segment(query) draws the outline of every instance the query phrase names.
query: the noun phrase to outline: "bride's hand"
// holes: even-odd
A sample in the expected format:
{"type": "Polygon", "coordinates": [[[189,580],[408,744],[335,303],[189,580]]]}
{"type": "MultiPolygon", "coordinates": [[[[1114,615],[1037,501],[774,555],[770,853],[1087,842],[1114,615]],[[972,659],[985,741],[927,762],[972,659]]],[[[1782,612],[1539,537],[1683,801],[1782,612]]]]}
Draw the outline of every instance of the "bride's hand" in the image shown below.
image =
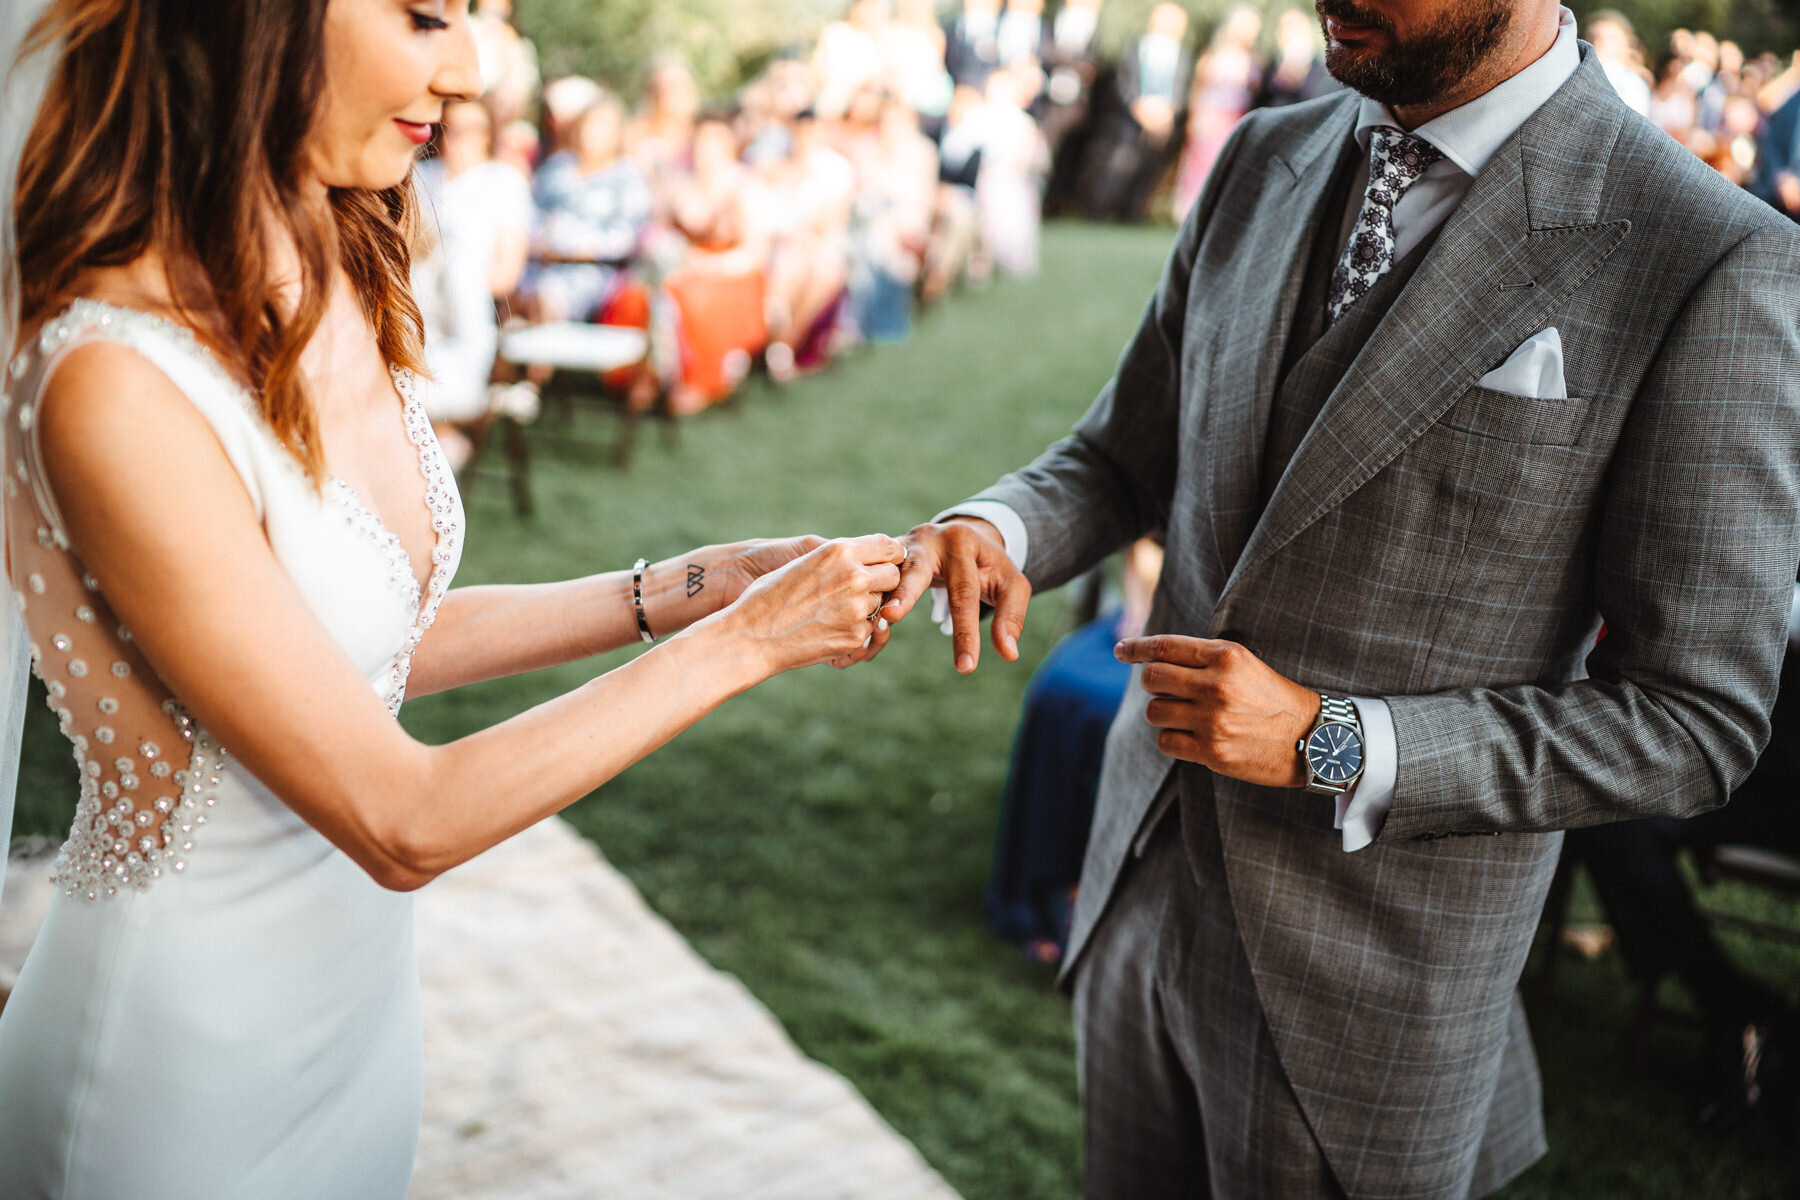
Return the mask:
{"type": "Polygon", "coordinates": [[[735,637],[744,639],[765,665],[769,675],[819,663],[852,661],[875,634],[879,608],[885,594],[899,585],[899,567],[906,554],[900,542],[884,535],[827,542],[757,578],[722,616],[735,637]]]}
{"type": "Polygon", "coordinates": [[[826,544],[826,539],[815,534],[778,539],[752,539],[720,548],[722,552],[716,569],[722,588],[720,607],[726,607],[737,601],[748,587],[763,576],[778,569],[826,544]]]}

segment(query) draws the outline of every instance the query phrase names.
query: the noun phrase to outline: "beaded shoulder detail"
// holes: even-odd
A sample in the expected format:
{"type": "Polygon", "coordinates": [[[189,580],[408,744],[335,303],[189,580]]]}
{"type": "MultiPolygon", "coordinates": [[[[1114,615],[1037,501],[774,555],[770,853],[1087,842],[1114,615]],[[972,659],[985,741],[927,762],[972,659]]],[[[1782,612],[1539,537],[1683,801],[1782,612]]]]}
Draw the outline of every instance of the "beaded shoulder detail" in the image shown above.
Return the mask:
{"type": "Polygon", "coordinates": [[[15,381],[28,371],[33,354],[50,355],[70,343],[79,332],[93,328],[129,335],[147,333],[173,347],[183,358],[203,370],[225,395],[229,396],[248,414],[260,420],[262,415],[250,392],[187,327],[151,313],[90,298],[80,298],[42,326],[33,342],[20,348],[11,365],[10,374],[15,381]]]}
{"type": "Polygon", "coordinates": [[[8,368],[5,422],[7,566],[15,604],[26,622],[33,670],[44,684],[47,700],[75,754],[79,790],[75,820],[53,867],[53,879],[67,894],[97,900],[129,890],[144,891],[160,878],[185,872],[196,834],[216,800],[227,758],[225,752],[167,689],[143,657],[68,543],[45,481],[33,427],[43,374],[31,375],[84,332],[96,328],[129,345],[148,333],[203,368],[226,396],[237,397],[242,390],[190,333],[157,317],[92,301],[79,301],[46,325],[8,368]]]}

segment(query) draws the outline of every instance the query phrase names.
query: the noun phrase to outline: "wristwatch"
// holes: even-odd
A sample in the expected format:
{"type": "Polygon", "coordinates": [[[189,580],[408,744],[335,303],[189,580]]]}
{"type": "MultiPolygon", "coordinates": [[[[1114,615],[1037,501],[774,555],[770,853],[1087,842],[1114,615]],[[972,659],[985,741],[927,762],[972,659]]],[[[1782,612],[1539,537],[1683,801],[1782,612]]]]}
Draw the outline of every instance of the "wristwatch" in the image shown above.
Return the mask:
{"type": "Polygon", "coordinates": [[[1321,694],[1320,714],[1308,735],[1297,742],[1296,748],[1307,769],[1307,790],[1320,794],[1340,795],[1356,785],[1364,769],[1364,739],[1357,709],[1350,700],[1321,694]]]}

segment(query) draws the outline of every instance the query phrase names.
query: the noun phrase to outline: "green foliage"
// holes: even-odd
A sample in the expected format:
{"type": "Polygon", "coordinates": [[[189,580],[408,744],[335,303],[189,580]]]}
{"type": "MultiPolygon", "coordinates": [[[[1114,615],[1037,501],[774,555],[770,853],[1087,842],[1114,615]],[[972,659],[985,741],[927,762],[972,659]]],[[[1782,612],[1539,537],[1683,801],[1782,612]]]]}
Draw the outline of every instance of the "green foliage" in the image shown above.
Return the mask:
{"type": "Polygon", "coordinates": [[[694,68],[703,93],[715,99],[730,94],[772,54],[791,45],[809,51],[820,27],[843,7],[834,0],[521,0],[516,9],[517,26],[536,43],[545,78],[572,73],[588,74],[612,86],[628,99],[637,98],[645,68],[661,54],[685,57],[694,68]]]}

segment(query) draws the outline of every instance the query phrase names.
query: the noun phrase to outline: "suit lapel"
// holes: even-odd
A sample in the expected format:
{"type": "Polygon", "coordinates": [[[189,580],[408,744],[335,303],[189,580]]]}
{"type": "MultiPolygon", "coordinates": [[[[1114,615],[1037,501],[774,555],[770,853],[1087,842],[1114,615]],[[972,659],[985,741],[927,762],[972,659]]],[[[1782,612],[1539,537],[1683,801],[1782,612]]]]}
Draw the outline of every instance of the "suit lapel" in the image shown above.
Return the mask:
{"type": "Polygon", "coordinates": [[[1272,404],[1316,232],[1322,221],[1334,230],[1342,214],[1326,212],[1334,172],[1354,129],[1356,104],[1346,102],[1289,153],[1271,155],[1270,176],[1293,196],[1311,198],[1303,213],[1279,204],[1266,205],[1262,217],[1268,246],[1256,254],[1253,262],[1267,266],[1245,281],[1245,289],[1232,299],[1236,315],[1223,323],[1217,344],[1223,349],[1209,388],[1209,512],[1224,563],[1235,562],[1258,517],[1261,486],[1259,477],[1272,404]]]}
{"type": "Polygon", "coordinates": [[[1590,51],[1576,74],[1497,152],[1448,221],[1427,257],[1341,380],[1291,460],[1226,584],[1225,593],[1329,510],[1341,503],[1425,433],[1479,378],[1546,322],[1598,267],[1627,234],[1629,222],[1596,222],[1605,165],[1622,120],[1620,105],[1590,51]]]}

